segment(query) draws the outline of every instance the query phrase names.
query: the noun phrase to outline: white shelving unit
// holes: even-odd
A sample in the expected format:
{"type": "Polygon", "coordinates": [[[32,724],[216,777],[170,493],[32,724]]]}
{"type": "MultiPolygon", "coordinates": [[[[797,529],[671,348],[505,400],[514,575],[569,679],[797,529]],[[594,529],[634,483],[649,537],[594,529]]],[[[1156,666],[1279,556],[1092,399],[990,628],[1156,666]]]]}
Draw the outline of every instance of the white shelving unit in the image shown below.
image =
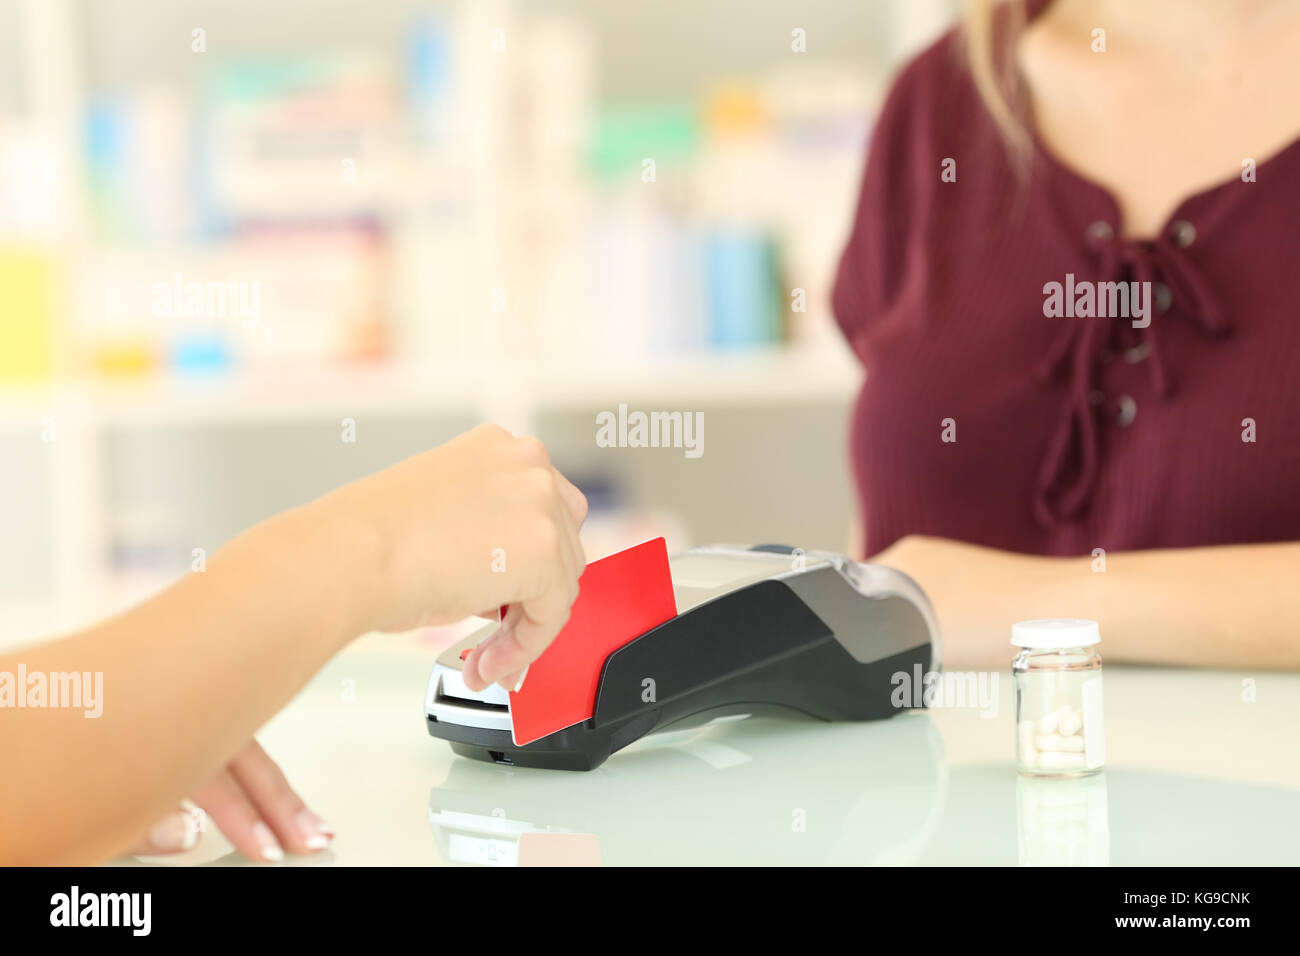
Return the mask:
{"type": "MultiPolygon", "coordinates": [[[[552,364],[503,356],[458,363],[391,363],[312,368],[249,370],[205,380],[164,378],[137,382],[68,382],[27,387],[0,387],[0,435],[29,435],[49,477],[50,537],[55,577],[49,598],[0,606],[0,642],[72,627],[120,605],[124,595],[104,565],[111,518],[108,496],[108,451],[111,437],[136,430],[261,427],[354,419],[368,421],[455,417],[497,422],[518,432],[534,432],[545,414],[615,409],[619,403],[648,410],[732,409],[847,404],[861,382],[861,370],[844,345],[825,341],[805,347],[639,360],[574,359],[552,364]],[[42,442],[47,425],[54,425],[54,441],[42,442]]],[[[72,184],[83,153],[79,139],[83,119],[79,17],[86,11],[82,0],[20,0],[25,26],[23,79],[33,115],[57,145],[57,166],[72,184]]],[[[914,46],[937,30],[953,7],[951,0],[915,0],[891,6],[885,24],[893,46],[914,46]]],[[[78,189],[69,189],[70,199],[50,243],[58,245],[60,259],[69,275],[93,258],[84,199],[78,189]]],[[[496,204],[507,202],[494,186],[507,179],[492,166],[500,154],[489,149],[473,167],[475,190],[496,204]]],[[[483,209],[483,222],[498,227],[504,213],[494,207],[483,209]]],[[[482,231],[475,241],[489,246],[501,237],[482,231]]]]}

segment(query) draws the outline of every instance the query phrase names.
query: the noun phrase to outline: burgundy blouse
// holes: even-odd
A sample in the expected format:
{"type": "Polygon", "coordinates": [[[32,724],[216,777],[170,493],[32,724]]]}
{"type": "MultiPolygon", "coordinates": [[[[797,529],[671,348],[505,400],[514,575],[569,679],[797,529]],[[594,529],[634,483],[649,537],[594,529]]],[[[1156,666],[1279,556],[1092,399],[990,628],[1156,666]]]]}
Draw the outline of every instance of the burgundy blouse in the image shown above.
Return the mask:
{"type": "Polygon", "coordinates": [[[1254,183],[1236,177],[1184,199],[1159,234],[1144,242],[1120,239],[1118,205],[1105,189],[1073,172],[1039,145],[1028,177],[1017,176],[950,34],[910,63],[896,81],[876,124],[852,231],[832,293],[836,319],[867,371],[853,417],[850,453],[861,502],[868,556],[908,534],[940,536],[1019,552],[1048,555],[1300,539],[1300,141],[1258,163],[1254,183]],[[1137,329],[1129,318],[1047,317],[1045,284],[1066,282],[1150,281],[1154,301],[1149,326],[1137,329]],[[956,182],[944,182],[945,159],[955,159],[956,182]]]}

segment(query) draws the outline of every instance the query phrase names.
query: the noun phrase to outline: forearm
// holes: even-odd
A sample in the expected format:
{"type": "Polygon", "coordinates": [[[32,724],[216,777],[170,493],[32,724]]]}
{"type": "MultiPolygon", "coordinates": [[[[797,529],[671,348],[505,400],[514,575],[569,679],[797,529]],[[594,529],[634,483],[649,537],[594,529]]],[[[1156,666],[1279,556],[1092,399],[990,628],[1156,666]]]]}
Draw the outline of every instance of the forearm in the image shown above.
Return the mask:
{"type": "Polygon", "coordinates": [[[119,617],[74,636],[5,657],[0,669],[14,674],[21,662],[29,674],[102,673],[102,714],[88,719],[82,709],[45,707],[0,710],[4,787],[0,803],[0,856],[8,862],[87,862],[118,853],[160,816],[213,775],[358,629],[359,613],[353,604],[359,570],[350,562],[365,555],[364,535],[321,520],[310,506],[276,518],[238,537],[209,560],[206,571],[190,574],[153,599],[119,617]]]}
{"type": "Polygon", "coordinates": [[[1217,667],[1300,668],[1300,543],[1257,544],[1153,551],[1106,553],[1103,565],[1093,557],[1054,558],[1024,555],[933,538],[906,538],[871,560],[895,566],[914,576],[932,599],[945,639],[945,666],[951,668],[1004,667],[1009,659],[1009,627],[1017,620],[1045,617],[1087,617],[1101,622],[1106,660],[1217,667]]]}

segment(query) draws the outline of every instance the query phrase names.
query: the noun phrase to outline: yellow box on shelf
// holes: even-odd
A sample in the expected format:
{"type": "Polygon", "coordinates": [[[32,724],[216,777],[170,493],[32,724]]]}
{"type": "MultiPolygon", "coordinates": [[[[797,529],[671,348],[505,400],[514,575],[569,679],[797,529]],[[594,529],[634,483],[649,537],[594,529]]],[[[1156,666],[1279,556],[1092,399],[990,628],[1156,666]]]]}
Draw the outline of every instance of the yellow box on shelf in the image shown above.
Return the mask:
{"type": "Polygon", "coordinates": [[[0,245],[0,383],[26,383],[48,379],[52,376],[54,350],[53,259],[47,252],[23,246],[0,245]]]}
{"type": "Polygon", "coordinates": [[[158,370],[159,360],[154,348],[148,342],[126,340],[100,344],[91,351],[89,357],[89,369],[97,376],[108,379],[135,379],[149,376],[158,370]]]}

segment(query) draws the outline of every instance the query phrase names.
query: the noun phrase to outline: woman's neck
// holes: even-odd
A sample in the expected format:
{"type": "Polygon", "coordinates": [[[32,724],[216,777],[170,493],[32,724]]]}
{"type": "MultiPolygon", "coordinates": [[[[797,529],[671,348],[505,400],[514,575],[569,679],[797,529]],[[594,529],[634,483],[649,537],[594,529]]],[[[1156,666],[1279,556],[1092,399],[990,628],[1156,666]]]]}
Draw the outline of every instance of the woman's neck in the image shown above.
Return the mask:
{"type": "Polygon", "coordinates": [[[1109,33],[1160,36],[1171,39],[1233,40],[1300,18],[1300,2],[1292,0],[1139,0],[1054,0],[1045,12],[1046,16],[1091,29],[1100,27],[1109,33]]]}

